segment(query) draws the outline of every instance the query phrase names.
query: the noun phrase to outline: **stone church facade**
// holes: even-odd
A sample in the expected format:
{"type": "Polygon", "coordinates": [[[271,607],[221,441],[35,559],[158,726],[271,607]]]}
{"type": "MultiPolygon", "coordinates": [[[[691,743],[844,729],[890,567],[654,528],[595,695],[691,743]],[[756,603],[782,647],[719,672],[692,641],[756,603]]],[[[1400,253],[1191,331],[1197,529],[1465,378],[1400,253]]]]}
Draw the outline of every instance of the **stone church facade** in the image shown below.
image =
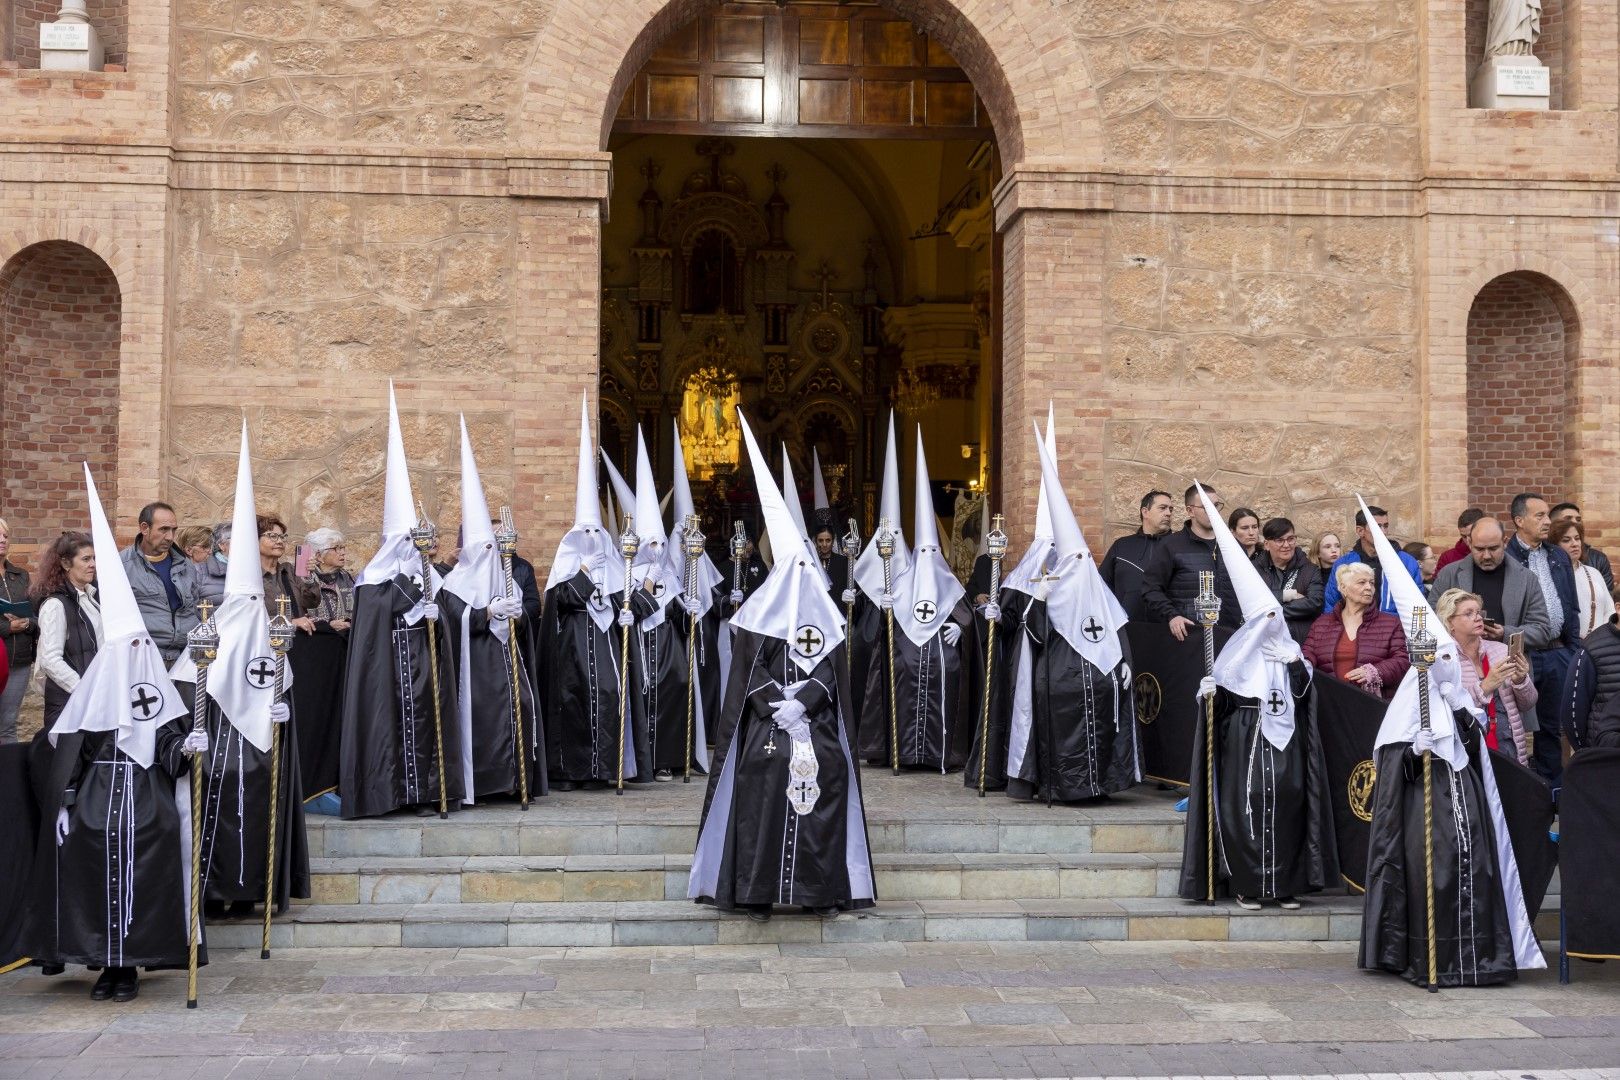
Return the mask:
{"type": "MultiPolygon", "coordinates": [[[[1547,111],[1469,108],[1487,0],[880,0],[945,48],[970,78],[993,128],[1002,170],[991,201],[1000,255],[1000,503],[1023,536],[1036,489],[1028,420],[1055,402],[1068,486],[1089,527],[1129,528],[1142,491],[1212,478],[1235,504],[1291,514],[1303,535],[1345,527],[1358,490],[1391,509],[1397,534],[1449,541],[1452,517],[1473,499],[1503,512],[1506,493],[1528,485],[1580,502],[1597,528],[1620,529],[1620,31],[1615,0],[1547,3],[1537,53],[1552,75],[1547,111]]],[[[38,71],[35,26],[55,5],[11,4],[0,88],[0,347],[5,351],[0,506],[19,539],[36,544],[83,515],[73,461],[86,456],[107,475],[124,522],[150,497],[167,497],[192,522],[228,512],[239,410],[253,420],[259,499],[301,529],[336,522],[365,544],[380,518],[386,380],[397,383],[417,482],[431,512],[456,516],[455,414],[467,413],[493,506],[511,500],[538,553],[569,523],[579,392],[596,397],[602,335],[602,239],[612,173],[608,142],[619,100],[662,40],[714,3],[685,0],[91,0],[108,51],[103,72],[38,71]]]]}

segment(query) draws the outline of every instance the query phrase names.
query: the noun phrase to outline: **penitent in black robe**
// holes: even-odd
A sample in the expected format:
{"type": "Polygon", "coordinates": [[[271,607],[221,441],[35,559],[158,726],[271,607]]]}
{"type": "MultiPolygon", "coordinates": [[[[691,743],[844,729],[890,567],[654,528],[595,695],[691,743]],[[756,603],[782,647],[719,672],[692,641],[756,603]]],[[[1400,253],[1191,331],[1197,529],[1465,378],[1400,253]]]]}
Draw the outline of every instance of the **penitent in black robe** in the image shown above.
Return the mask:
{"type": "MultiPolygon", "coordinates": [[[[647,629],[645,623],[658,609],[658,603],[643,588],[637,588],[632,595],[632,608],[638,624],[633,631],[631,660],[632,706],[638,710],[645,733],[645,744],[638,743],[638,754],[643,755],[638,772],[649,779],[655,770],[685,771],[687,756],[688,687],[690,683],[688,652],[689,627],[687,614],[677,599],[671,598],[664,606],[663,619],[657,626],[647,629]]],[[[692,763],[695,770],[701,771],[706,748],[698,744],[696,712],[699,703],[694,699],[692,763]]]]}
{"type": "MultiPolygon", "coordinates": [[[[1439,756],[1432,757],[1432,809],[1438,986],[1453,987],[1508,983],[1517,977],[1512,928],[1504,902],[1496,834],[1479,770],[1488,764],[1477,726],[1463,711],[1453,714],[1470,753],[1468,767],[1455,773],[1439,756]]],[[[1427,985],[1427,906],[1422,759],[1403,742],[1378,749],[1359,967],[1391,971],[1416,984],[1427,985]]]]}
{"type": "Polygon", "coordinates": [[[985,791],[1001,791],[1007,788],[1007,742],[1018,669],[1028,645],[1022,622],[1033,598],[1021,591],[1003,590],[1001,605],[1002,616],[996,628],[988,716],[985,715],[982,682],[987,652],[989,624],[979,612],[974,613],[978,634],[971,662],[979,676],[978,696],[969,713],[973,729],[973,740],[964,775],[964,785],[977,790],[980,781],[984,739],[988,735],[988,758],[982,762],[985,791]]]}
{"type": "Polygon", "coordinates": [[[689,888],[689,898],[724,908],[777,904],[852,909],[872,906],[875,894],[858,770],[853,759],[850,727],[842,703],[847,690],[842,659],[835,648],[808,677],[790,660],[787,646],[778,639],[736,630],[732,667],[721,715],[689,888]],[[806,709],[820,792],[810,813],[799,815],[787,798],[792,741],[775,723],[770,705],[785,698],[783,686],[798,681],[805,683],[795,697],[806,709]]]}
{"type": "MultiPolygon", "coordinates": [[[[621,751],[620,679],[622,628],[612,621],[604,631],[591,615],[591,604],[608,604],[616,616],[619,606],[611,597],[603,598],[584,570],[549,589],[541,620],[541,659],[545,695],[546,743],[550,781],[616,783],[623,756],[626,781],[636,780],[639,757],[635,752],[640,711],[632,709],[622,718],[630,750],[621,751]]],[[[636,630],[631,627],[631,646],[635,648],[636,630]]]]}
{"type": "Polygon", "coordinates": [[[445,789],[449,806],[455,809],[463,798],[460,739],[452,652],[442,623],[420,619],[412,626],[404,618],[421,600],[421,589],[412,579],[401,574],[388,583],[356,587],[354,620],[350,635],[342,719],[340,789],[344,819],[383,815],[406,805],[438,807],[443,770],[438,759],[429,634],[435,634],[438,664],[438,718],[445,760],[451,764],[445,789]]]}
{"type": "MultiPolygon", "coordinates": [[[[488,609],[471,609],[468,627],[468,656],[461,653],[463,621],[469,618],[469,607],[456,595],[445,590],[439,597],[447,635],[454,652],[457,677],[467,682],[471,697],[472,781],[474,798],[519,793],[514,714],[512,704],[513,667],[511,646],[492,631],[488,609]]],[[[534,799],[549,792],[542,747],[544,728],[531,675],[534,664],[525,624],[520,621],[511,626],[517,640],[517,683],[520,693],[524,758],[529,796],[534,799]]]]}
{"type": "Polygon", "coordinates": [[[975,687],[981,687],[982,670],[976,676],[970,660],[976,650],[971,638],[973,623],[971,611],[965,600],[959,600],[946,619],[963,629],[956,646],[947,645],[942,637],[943,626],[921,647],[912,642],[896,621],[893,657],[895,710],[891,717],[887,627],[883,611],[875,605],[877,640],[868,647],[872,657],[867,666],[867,685],[859,736],[862,757],[875,764],[889,765],[893,760],[890,743],[891,725],[899,737],[899,765],[944,770],[962,766],[970,748],[977,713],[975,687]]]}
{"type": "MultiPolygon", "coordinates": [[[[1262,736],[1258,702],[1218,688],[1215,695],[1215,814],[1218,822],[1215,864],[1215,897],[1278,898],[1319,891],[1338,877],[1338,864],[1324,760],[1315,722],[1313,696],[1309,691],[1310,674],[1301,660],[1288,666],[1296,703],[1294,733],[1284,750],[1277,750],[1262,736]]],[[[1195,731],[1179,896],[1201,901],[1208,896],[1205,725],[1202,710],[1195,731]]]]}
{"type": "MultiPolygon", "coordinates": [[[[208,755],[205,759],[202,798],[202,861],[205,899],[224,902],[263,901],[265,894],[266,844],[269,823],[270,753],[259,751],[228,722],[217,704],[210,699],[207,710],[208,755]]],[[[292,898],[309,898],[311,881],[295,723],[291,719],[282,728],[277,820],[276,911],[285,912],[292,898]]],[[[177,686],[184,701],[192,703],[194,684],[182,683],[177,686]]]]}
{"type": "Polygon", "coordinates": [[[1025,611],[1021,648],[1028,652],[1014,657],[1009,675],[1013,685],[1008,700],[1016,702],[1024,664],[1028,666],[1030,715],[1010,718],[1009,757],[1016,756],[1019,762],[1007,780],[1008,795],[1019,799],[1042,798],[1051,803],[1092,799],[1130,788],[1140,780],[1132,689],[1127,679],[1129,652],[1121,634],[1125,660],[1112,671],[1101,671],[1051,627],[1046,601],[1031,599],[1025,611]]]}
{"type": "Polygon", "coordinates": [[[308,800],[337,790],[341,753],[341,717],[349,631],[333,630],[327,622],[317,622],[314,634],[295,634],[288,661],[296,675],[289,697],[297,733],[297,758],[304,799],[308,800]]]}
{"type": "Polygon", "coordinates": [[[184,900],[189,883],[190,834],[176,799],[175,777],[189,772],[189,759],[181,753],[187,720],[164,725],[157,733],[153,766],[143,769],[116,748],[117,732],[81,732],[61,736],[50,759],[49,802],[41,807],[41,829],[30,889],[33,898],[23,936],[25,951],[39,964],[163,968],[187,966],[189,914],[184,900]],[[59,847],[55,837],[55,821],[67,790],[75,791],[68,835],[59,847]]]}

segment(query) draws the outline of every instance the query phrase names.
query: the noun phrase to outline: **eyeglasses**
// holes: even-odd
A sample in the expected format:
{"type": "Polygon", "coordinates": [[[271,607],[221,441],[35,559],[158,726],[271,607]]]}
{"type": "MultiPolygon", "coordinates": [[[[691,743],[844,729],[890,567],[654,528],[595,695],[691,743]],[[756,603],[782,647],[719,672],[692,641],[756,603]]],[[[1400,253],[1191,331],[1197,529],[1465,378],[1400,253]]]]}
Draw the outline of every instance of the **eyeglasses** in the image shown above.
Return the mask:
{"type": "Polygon", "coordinates": [[[261,539],[273,542],[285,542],[288,538],[287,534],[283,533],[266,533],[261,535],[261,539]]]}
{"type": "Polygon", "coordinates": [[[1297,543],[1297,538],[1293,535],[1288,535],[1272,541],[1280,545],[1293,545],[1297,543]]]}

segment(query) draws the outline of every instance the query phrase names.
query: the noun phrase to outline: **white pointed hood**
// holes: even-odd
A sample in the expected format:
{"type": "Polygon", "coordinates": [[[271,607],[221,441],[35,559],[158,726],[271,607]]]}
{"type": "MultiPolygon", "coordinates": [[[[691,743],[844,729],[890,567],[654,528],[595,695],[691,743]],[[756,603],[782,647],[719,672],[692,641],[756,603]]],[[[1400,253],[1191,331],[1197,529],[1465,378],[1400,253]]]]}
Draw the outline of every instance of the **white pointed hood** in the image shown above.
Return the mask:
{"type": "Polygon", "coordinates": [[[813,491],[814,502],[813,511],[830,510],[830,504],[823,469],[819,460],[819,451],[812,445],[813,491]]]}
{"type": "Polygon", "coordinates": [[[1119,632],[1128,620],[1125,612],[1102,578],[1063,488],[1056,463],[1037,427],[1034,433],[1054,536],[1055,559],[1046,598],[1048,617],[1054,629],[1082,657],[1103,672],[1112,672],[1124,659],[1119,632]]]}
{"type": "MultiPolygon", "coordinates": [[[[894,550],[891,560],[893,582],[898,583],[900,576],[909,568],[911,556],[904,537],[900,515],[899,475],[896,442],[896,419],[892,409],[888,432],[880,504],[880,521],[885,518],[890,522],[894,540],[894,550]]],[[[881,600],[884,585],[882,560],[878,553],[877,537],[878,531],[875,527],[873,535],[857,561],[856,578],[858,587],[876,604],[881,600]]]]}
{"type": "Polygon", "coordinates": [[[394,388],[390,380],[389,389],[389,417],[382,532],[379,549],[357,579],[357,586],[388,583],[401,574],[411,577],[420,576],[421,559],[411,540],[410,533],[417,524],[415,506],[403,443],[394,388]]]}
{"type": "Polygon", "coordinates": [[[805,550],[782,496],[771,477],[769,465],[740,410],[737,416],[749,453],[767,531],[780,554],[762,584],[747,598],[731,619],[733,627],[786,642],[792,662],[807,675],[844,640],[843,615],[828,594],[814,561],[805,550]]]}
{"type": "MultiPolygon", "coordinates": [[[[274,655],[270,647],[269,618],[264,600],[264,579],[257,546],[257,521],[246,418],[243,420],[232,521],[232,554],[228,560],[224,598],[214,617],[220,639],[217,656],[209,670],[207,691],[231,725],[261,753],[271,749],[272,725],[269,712],[275,702],[274,655]]],[[[195,683],[195,664],[183,653],[170,672],[176,682],[195,683]]],[[[284,690],[291,688],[292,667],[285,668],[284,690]]]]}
{"type": "MultiPolygon", "coordinates": [[[[461,546],[456,566],[444,579],[443,587],[474,609],[487,608],[491,600],[506,593],[504,565],[495,541],[490,511],[463,415],[460,420],[461,514],[461,546]]],[[[491,626],[504,641],[506,623],[497,619],[491,626]]]]}
{"type": "Polygon", "coordinates": [[[618,531],[622,533],[626,517],[634,515],[636,506],[636,496],[623,476],[606,453],[605,449],[601,449],[600,454],[607,473],[611,489],[608,501],[610,510],[617,519],[612,526],[618,531]]]}
{"type": "Polygon", "coordinates": [[[782,495],[791,517],[803,539],[804,548],[812,558],[813,564],[822,577],[827,588],[831,588],[831,581],[821,564],[803,514],[795,477],[785,442],[782,447],[782,495]]]}
{"type": "MultiPolygon", "coordinates": [[[[592,573],[592,579],[604,595],[622,594],[624,587],[623,563],[615,539],[604,526],[597,497],[596,453],[593,449],[589,408],[586,398],[582,393],[578,454],[576,472],[575,523],[559,542],[545,586],[548,592],[554,587],[577,576],[582,565],[598,553],[603,556],[601,569],[592,573]]],[[[605,631],[613,624],[616,614],[611,603],[590,605],[590,613],[598,628],[605,631]]]]}
{"type": "Polygon", "coordinates": [[[89,466],[84,466],[91,522],[91,533],[97,568],[97,596],[102,621],[102,644],[49,732],[53,747],[61,735],[79,732],[116,732],[117,747],[143,769],[150,767],[154,759],[156,731],[166,722],[189,713],[165,668],[162,657],[148,632],[132,592],[118,548],[106,518],[89,466]]]}
{"type": "Polygon", "coordinates": [[[1219,559],[1225,566],[1232,588],[1238,599],[1244,622],[1220,650],[1212,673],[1217,684],[1236,695],[1255,699],[1259,704],[1262,734],[1273,747],[1283,750],[1292,739],[1295,728],[1295,703],[1287,661],[1267,657],[1299,657],[1301,651],[1288,630],[1281,604],[1271,592],[1200,484],[1196,487],[1215,534],[1219,559]]]}
{"type": "Polygon", "coordinates": [[[653,595],[659,609],[640,623],[639,629],[645,632],[657,628],[663,621],[669,604],[681,594],[681,580],[671,573],[668,559],[671,543],[664,527],[660,502],[657,495],[650,457],[642,430],[638,424],[637,439],[636,487],[633,520],[640,542],[633,564],[633,579],[638,585],[649,576],[655,580],[653,595]]]}
{"type": "MultiPolygon", "coordinates": [[[[1426,626],[1437,642],[1437,657],[1429,672],[1430,721],[1437,754],[1457,770],[1468,766],[1467,749],[1458,735],[1452,710],[1463,709],[1479,713],[1462,684],[1460,655],[1455,642],[1409,574],[1398,571],[1384,575],[1404,633],[1411,632],[1413,611],[1424,610],[1426,626]]],[[[1387,708],[1374,747],[1396,742],[1411,743],[1421,726],[1419,674],[1415,666],[1408,669],[1387,708]]],[[[1396,552],[1359,494],[1358,502],[1379,559],[1385,567],[1402,567],[1396,552]]]]}
{"type": "MultiPolygon", "coordinates": [[[[674,579],[684,592],[686,584],[686,558],[681,540],[686,520],[697,513],[690,486],[679,427],[679,419],[674,418],[673,423],[673,484],[672,489],[676,537],[669,545],[669,557],[667,561],[674,579]]],[[[705,550],[697,561],[697,588],[696,595],[699,605],[698,618],[706,617],[713,604],[713,590],[725,580],[705,550]]]]}
{"type": "Polygon", "coordinates": [[[921,431],[917,429],[913,529],[916,541],[909,567],[897,580],[895,591],[898,598],[894,612],[895,619],[910,640],[920,648],[937,635],[966,590],[952,571],[941,549],[921,431]]]}
{"type": "MultiPolygon", "coordinates": [[[[1043,480],[1038,486],[1035,530],[1030,544],[1016,565],[1002,577],[1002,587],[1031,595],[1037,591],[1036,580],[1046,572],[1053,559],[1054,548],[1052,519],[1048,504],[1047,490],[1043,480]]],[[[1058,460],[1053,413],[1050,403],[1045,439],[1046,450],[1054,462],[1058,460]]]]}

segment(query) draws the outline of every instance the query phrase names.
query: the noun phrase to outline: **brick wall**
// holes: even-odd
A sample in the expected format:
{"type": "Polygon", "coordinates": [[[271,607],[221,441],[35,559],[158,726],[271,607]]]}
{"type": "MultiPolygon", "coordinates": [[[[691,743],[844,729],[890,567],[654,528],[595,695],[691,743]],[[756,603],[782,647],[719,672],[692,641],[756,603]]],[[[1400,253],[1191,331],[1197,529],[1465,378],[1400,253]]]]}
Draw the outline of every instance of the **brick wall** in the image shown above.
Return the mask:
{"type": "Polygon", "coordinates": [[[1511,274],[1495,279],[1480,292],[1471,307],[1467,331],[1468,486],[1470,504],[1504,513],[1514,493],[1539,490],[1555,502],[1570,492],[1570,457],[1567,434],[1572,417],[1569,407],[1570,359],[1577,355],[1574,326],[1567,325],[1563,309],[1567,304],[1551,283],[1530,274],[1511,274]]]}
{"type": "Polygon", "coordinates": [[[26,545],[46,542],[65,526],[83,528],[86,523],[81,461],[89,461],[109,513],[115,504],[121,299],[116,281],[108,266],[82,246],[54,240],[25,249],[0,269],[0,362],[4,380],[0,388],[0,513],[11,525],[13,544],[26,545]]]}
{"type": "MultiPolygon", "coordinates": [[[[38,27],[41,22],[53,22],[60,7],[60,0],[8,0],[4,40],[8,51],[2,58],[16,61],[21,68],[35,68],[39,67],[38,27]]],[[[100,36],[105,52],[104,62],[108,64],[125,64],[126,58],[128,0],[87,0],[87,10],[90,21],[100,36]]]]}

